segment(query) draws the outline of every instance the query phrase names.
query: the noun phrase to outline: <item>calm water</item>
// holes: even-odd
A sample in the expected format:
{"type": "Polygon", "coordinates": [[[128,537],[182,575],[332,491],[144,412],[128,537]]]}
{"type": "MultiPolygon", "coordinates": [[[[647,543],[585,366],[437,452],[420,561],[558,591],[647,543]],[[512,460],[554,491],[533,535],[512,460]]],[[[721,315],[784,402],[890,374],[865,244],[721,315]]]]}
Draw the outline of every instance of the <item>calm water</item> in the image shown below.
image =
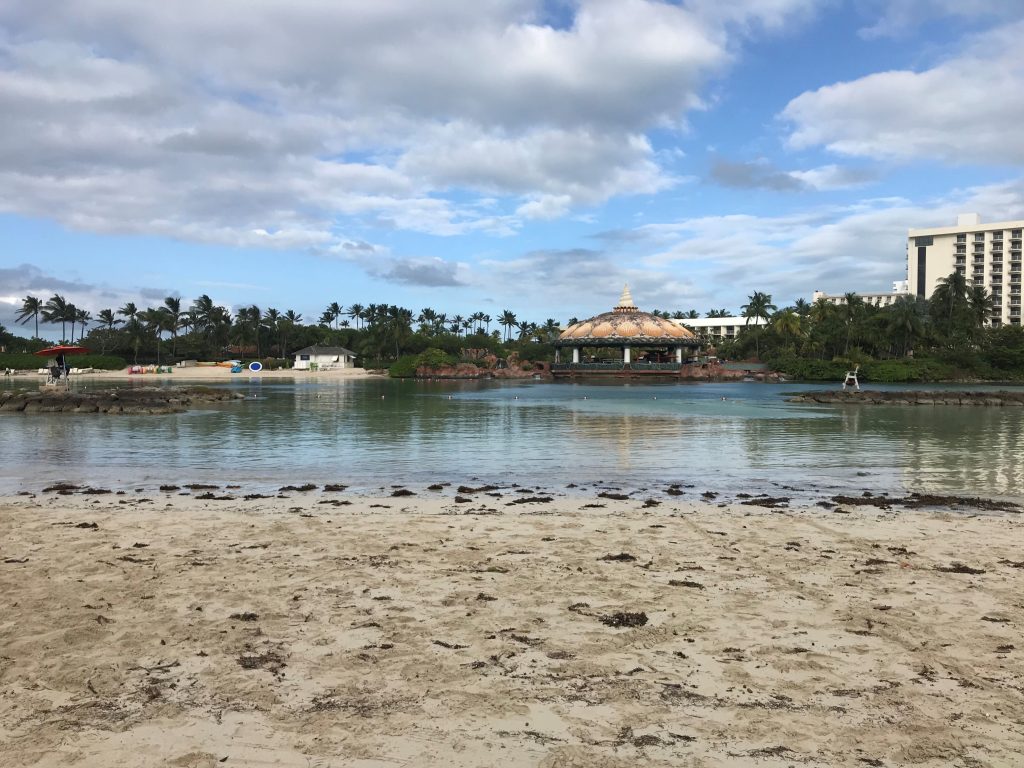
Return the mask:
{"type": "Polygon", "coordinates": [[[297,482],[344,482],[366,491],[394,483],[423,485],[438,481],[514,482],[557,489],[569,483],[599,482],[634,489],[683,482],[698,490],[773,492],[783,489],[797,497],[816,490],[933,491],[1004,495],[1024,495],[1024,452],[1017,446],[1024,427],[1024,409],[901,407],[844,408],[787,404],[780,393],[813,387],[748,383],[643,385],[523,383],[439,383],[366,380],[318,383],[242,379],[229,385],[247,394],[247,401],[182,415],[133,417],[0,415],[0,493],[33,488],[56,479],[120,488],[151,487],[159,483],[208,481],[264,489],[297,482]]]}

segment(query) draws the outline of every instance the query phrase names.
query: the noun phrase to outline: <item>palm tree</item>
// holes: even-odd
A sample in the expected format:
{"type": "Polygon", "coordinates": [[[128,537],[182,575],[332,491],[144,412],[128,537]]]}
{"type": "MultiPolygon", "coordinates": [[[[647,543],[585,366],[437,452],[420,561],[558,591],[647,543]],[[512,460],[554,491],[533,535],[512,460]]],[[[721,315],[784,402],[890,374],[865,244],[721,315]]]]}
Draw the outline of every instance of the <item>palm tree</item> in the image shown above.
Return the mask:
{"type": "Polygon", "coordinates": [[[972,286],[970,291],[967,297],[970,314],[974,322],[975,330],[979,330],[990,321],[991,316],[997,305],[993,298],[983,286],[972,286]]]}
{"type": "Polygon", "coordinates": [[[798,298],[795,302],[793,308],[796,313],[802,318],[807,317],[812,306],[803,298],[798,298]]]}
{"type": "Polygon", "coordinates": [[[803,334],[802,318],[792,309],[785,309],[775,313],[771,318],[770,325],[780,337],[785,338],[789,337],[794,338],[800,338],[803,334]]]}
{"type": "Polygon", "coordinates": [[[281,317],[280,313],[274,308],[269,308],[263,313],[262,322],[262,327],[267,329],[272,338],[277,334],[281,317]]]}
{"type": "Polygon", "coordinates": [[[79,335],[79,341],[84,338],[86,326],[88,323],[92,321],[92,316],[87,310],[81,309],[77,309],[75,313],[75,321],[81,325],[81,331],[79,335]]]}
{"type": "Polygon", "coordinates": [[[490,333],[490,325],[493,319],[489,314],[482,314],[481,320],[485,323],[486,327],[486,331],[489,336],[490,333]]]}
{"type": "Polygon", "coordinates": [[[724,309],[715,309],[709,310],[706,314],[706,318],[724,318],[730,316],[729,310],[722,308],[724,309]]]}
{"type": "Polygon", "coordinates": [[[40,299],[29,295],[23,300],[21,309],[17,313],[16,318],[19,324],[25,325],[31,317],[35,322],[35,338],[39,338],[38,326],[40,313],[44,310],[44,302],[40,299]]]}
{"type": "Polygon", "coordinates": [[[133,302],[127,302],[124,306],[117,310],[117,314],[124,316],[129,321],[136,319],[139,314],[139,310],[133,302]]]}
{"type": "Polygon", "coordinates": [[[69,318],[69,310],[73,305],[69,304],[63,296],[56,294],[45,303],[42,314],[44,321],[55,324],[56,322],[60,322],[62,326],[61,341],[66,340],[66,324],[69,318]]]}
{"type": "Polygon", "coordinates": [[[899,339],[901,343],[901,353],[904,358],[913,347],[915,340],[923,336],[924,326],[921,309],[923,302],[912,296],[901,296],[886,310],[887,320],[887,330],[894,340],[899,339]]]}
{"type": "Polygon", "coordinates": [[[99,311],[97,317],[100,324],[106,328],[106,330],[112,331],[116,325],[122,324],[123,321],[116,319],[114,312],[108,308],[99,311]]]}
{"type": "Polygon", "coordinates": [[[111,336],[115,326],[123,322],[118,320],[111,309],[106,308],[99,311],[97,315],[97,319],[102,328],[102,333],[100,334],[101,342],[101,354],[105,354],[107,344],[111,336]]]}
{"type": "Polygon", "coordinates": [[[345,311],[341,305],[337,302],[333,302],[324,310],[324,316],[330,318],[330,324],[336,329],[336,324],[338,320],[345,311]]]}
{"type": "Polygon", "coordinates": [[[278,327],[280,336],[280,353],[282,358],[287,358],[287,341],[289,333],[302,321],[302,314],[297,314],[294,310],[288,309],[280,319],[278,323],[278,327]]]}
{"type": "Polygon", "coordinates": [[[841,311],[847,331],[846,336],[846,344],[844,350],[844,355],[848,354],[850,345],[850,341],[853,328],[862,315],[865,305],[864,300],[854,292],[847,292],[844,296],[844,300],[841,311]]]}
{"type": "MultiPolygon", "coordinates": [[[[771,312],[775,311],[778,308],[773,304],[771,295],[756,290],[752,295],[748,297],[748,304],[742,306],[743,315],[746,319],[745,326],[749,326],[750,321],[760,319],[769,320],[771,312]]],[[[760,360],[759,345],[760,333],[755,327],[755,340],[756,354],[760,360]]]]}
{"type": "Polygon", "coordinates": [[[156,308],[148,308],[137,314],[144,326],[144,328],[153,334],[156,342],[157,360],[157,364],[160,364],[161,351],[162,333],[169,330],[171,325],[171,318],[170,313],[166,307],[160,307],[156,308]]]}
{"type": "Polygon", "coordinates": [[[429,333],[434,331],[436,327],[437,316],[437,312],[431,308],[422,309],[417,318],[417,322],[419,322],[421,326],[420,330],[425,333],[429,333]]]}
{"type": "Polygon", "coordinates": [[[770,319],[770,313],[778,309],[772,302],[772,298],[770,294],[755,291],[752,295],[748,297],[748,304],[742,306],[742,316],[747,320],[746,324],[749,325],[750,320],[762,319],[766,321],[770,319]]]}
{"type": "Polygon", "coordinates": [[[505,328],[505,340],[508,341],[511,337],[511,328],[518,325],[516,315],[509,310],[504,310],[498,319],[498,323],[505,328]]]}
{"type": "Polygon", "coordinates": [[[463,326],[464,321],[464,317],[460,315],[456,315],[451,318],[451,331],[457,335],[461,335],[461,331],[463,326]]]}
{"type": "Polygon", "coordinates": [[[206,331],[214,324],[217,315],[214,303],[210,297],[204,294],[195,299],[192,304],[189,311],[193,318],[193,325],[198,330],[206,331]]]}
{"type": "Polygon", "coordinates": [[[549,342],[557,338],[560,334],[562,330],[557,321],[551,318],[547,318],[540,330],[546,337],[549,342]]]}
{"type": "Polygon", "coordinates": [[[164,300],[164,308],[167,313],[169,330],[172,336],[172,356],[176,356],[176,343],[178,331],[181,327],[181,320],[182,314],[181,305],[181,301],[179,297],[167,296],[164,300]]]}
{"type": "Polygon", "coordinates": [[[254,340],[257,359],[261,356],[260,351],[259,332],[262,314],[258,306],[251,305],[237,310],[235,320],[236,339],[239,341],[240,353],[244,355],[244,351],[247,341],[254,340]]]}
{"type": "Polygon", "coordinates": [[[519,341],[526,341],[537,336],[540,327],[536,324],[528,321],[524,321],[518,324],[519,334],[519,341]]]}
{"type": "Polygon", "coordinates": [[[359,328],[364,317],[364,308],[362,304],[355,303],[348,308],[347,313],[350,318],[356,322],[356,327],[359,328]]]}

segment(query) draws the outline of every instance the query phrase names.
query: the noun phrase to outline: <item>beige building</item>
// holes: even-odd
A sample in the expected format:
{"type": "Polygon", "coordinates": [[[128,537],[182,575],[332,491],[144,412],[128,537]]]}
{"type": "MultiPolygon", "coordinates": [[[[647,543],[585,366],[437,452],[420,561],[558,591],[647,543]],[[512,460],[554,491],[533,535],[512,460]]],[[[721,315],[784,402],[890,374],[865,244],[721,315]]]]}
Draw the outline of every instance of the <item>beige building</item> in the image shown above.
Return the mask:
{"type": "MultiPolygon", "coordinates": [[[[856,296],[868,304],[877,307],[889,307],[901,297],[910,295],[909,282],[905,280],[900,281],[894,281],[892,291],[887,293],[868,293],[856,292],[856,296]]],[[[846,294],[828,294],[815,290],[812,295],[812,303],[822,299],[832,304],[841,305],[846,304],[846,294]]]]}
{"type": "Polygon", "coordinates": [[[978,214],[961,214],[955,227],[910,229],[908,234],[907,255],[908,277],[912,293],[925,298],[930,298],[940,279],[947,277],[955,270],[966,276],[968,286],[984,286],[991,294],[996,305],[990,319],[992,326],[1004,324],[1021,325],[1022,235],[1024,220],[1007,221],[983,224],[978,214]]]}

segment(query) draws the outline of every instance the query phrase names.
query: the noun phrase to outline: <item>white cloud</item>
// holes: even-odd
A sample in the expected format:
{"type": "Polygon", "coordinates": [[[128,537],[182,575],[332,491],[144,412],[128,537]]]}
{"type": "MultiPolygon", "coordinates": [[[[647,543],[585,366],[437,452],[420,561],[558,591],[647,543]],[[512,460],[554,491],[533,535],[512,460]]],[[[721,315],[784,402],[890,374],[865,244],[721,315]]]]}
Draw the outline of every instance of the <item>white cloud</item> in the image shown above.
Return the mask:
{"type": "Polygon", "coordinates": [[[973,40],[955,56],[922,73],[904,70],[884,72],[807,92],[790,101],[781,116],[794,125],[788,143],[796,149],[822,145],[839,154],[885,160],[937,159],[952,164],[982,163],[1000,165],[1024,163],[1024,103],[1018,95],[1024,90],[1024,48],[1019,44],[1024,31],[1024,21],[995,30],[973,40]]]}
{"type": "Polygon", "coordinates": [[[572,201],[568,195],[541,195],[523,204],[516,209],[516,214],[525,219],[541,219],[545,220],[563,217],[569,211],[572,201]]]}
{"type": "Polygon", "coordinates": [[[1024,178],[1010,182],[960,190],[939,199],[915,201],[898,198],[866,199],[848,206],[816,208],[800,214],[776,216],[731,215],[703,217],[650,225],[626,232],[604,234],[604,241],[630,244],[635,250],[653,253],[641,261],[650,274],[684,274],[709,291],[708,305],[738,307],[749,293],[758,289],[772,294],[784,304],[801,296],[807,298],[816,289],[832,292],[889,290],[893,281],[905,278],[907,229],[955,224],[957,214],[964,211],[982,211],[987,221],[1019,219],[1024,206],[1024,178]]]}
{"type": "Polygon", "coordinates": [[[881,14],[871,26],[861,29],[859,34],[868,39],[887,37],[898,37],[929,21],[951,17],[957,18],[959,24],[968,23],[981,19],[986,21],[994,17],[1011,17],[1019,13],[1020,7],[1012,0],[873,0],[881,14]]]}
{"type": "Polygon", "coordinates": [[[339,3],[332,0],[181,0],[172,4],[114,0],[54,0],[47,3],[0,3],[0,101],[4,138],[0,148],[0,210],[57,219],[67,226],[102,232],[148,233],[209,242],[284,248],[337,246],[358,226],[388,226],[449,236],[475,230],[509,235],[526,216],[556,215],[620,195],[657,192],[673,183],[645,135],[651,128],[682,124],[686,111],[700,105],[702,85],[736,57],[731,29],[774,28],[813,5],[810,0],[735,3],[726,15],[717,4],[696,0],[680,5],[654,0],[577,0],[564,27],[548,26],[543,0],[433,0],[373,0],[339,3]],[[489,211],[474,203],[473,194],[500,199],[489,211]]]}
{"type": "Polygon", "coordinates": [[[834,190],[851,188],[860,186],[870,183],[878,178],[878,172],[870,168],[843,166],[829,164],[803,171],[790,171],[789,175],[811,188],[818,190],[834,190]]]}

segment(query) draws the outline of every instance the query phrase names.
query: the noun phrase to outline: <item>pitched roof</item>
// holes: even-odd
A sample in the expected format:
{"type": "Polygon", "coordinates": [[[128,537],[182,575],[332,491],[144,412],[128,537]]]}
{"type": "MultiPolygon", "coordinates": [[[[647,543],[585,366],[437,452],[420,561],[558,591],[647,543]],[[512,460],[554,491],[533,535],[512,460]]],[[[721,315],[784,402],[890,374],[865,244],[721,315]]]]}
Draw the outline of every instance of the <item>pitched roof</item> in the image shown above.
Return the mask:
{"type": "Polygon", "coordinates": [[[340,347],[319,346],[315,345],[296,351],[293,355],[312,355],[340,356],[344,355],[356,357],[356,353],[346,348],[340,347]]]}

